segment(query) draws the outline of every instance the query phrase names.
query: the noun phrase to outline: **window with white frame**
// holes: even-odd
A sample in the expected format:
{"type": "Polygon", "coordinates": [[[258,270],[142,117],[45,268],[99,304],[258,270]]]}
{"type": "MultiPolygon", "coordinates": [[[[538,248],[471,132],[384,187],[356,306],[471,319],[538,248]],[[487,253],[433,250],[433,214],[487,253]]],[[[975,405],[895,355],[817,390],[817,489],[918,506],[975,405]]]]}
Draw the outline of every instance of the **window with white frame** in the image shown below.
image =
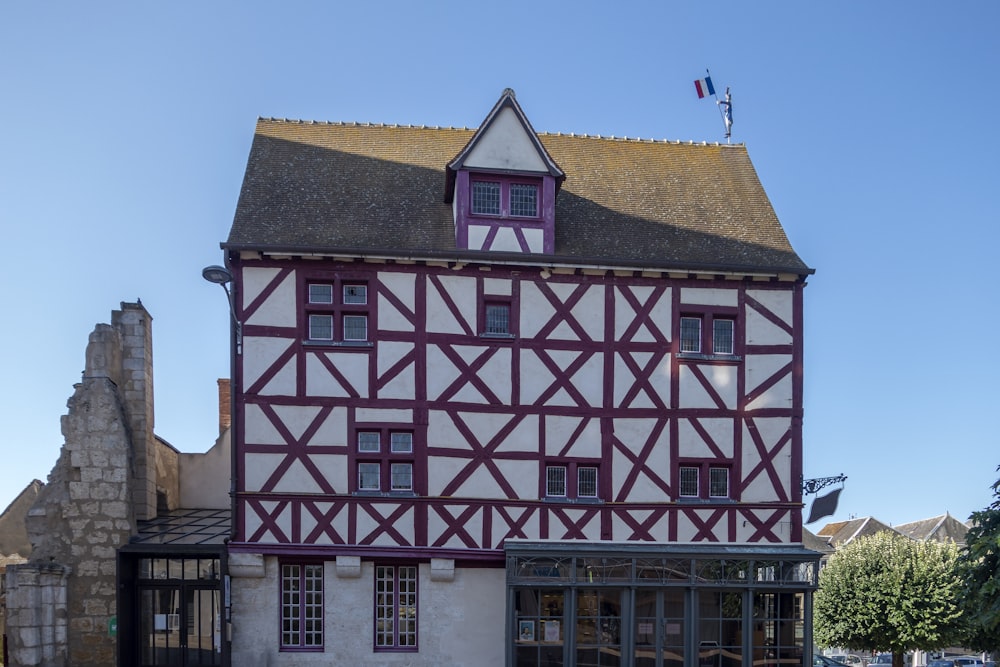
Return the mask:
{"type": "Polygon", "coordinates": [[[375,649],[383,651],[415,651],[417,647],[418,612],[417,583],[418,568],[414,565],[375,565],[375,649]]]}
{"type": "Polygon", "coordinates": [[[414,468],[414,432],[387,428],[359,428],[356,433],[355,457],[357,474],[356,490],[362,492],[380,492],[413,493],[415,489],[414,468]]]}
{"type": "Polygon", "coordinates": [[[597,465],[590,465],[573,462],[547,464],[545,468],[545,497],[554,499],[561,498],[582,500],[599,498],[598,469],[597,465]]]}
{"type": "Polygon", "coordinates": [[[720,499],[730,499],[730,466],[710,463],[685,463],[678,466],[678,487],[677,495],[681,498],[720,499]]]}
{"type": "Polygon", "coordinates": [[[323,650],[323,611],[324,607],[323,592],[323,564],[283,563],[281,567],[281,639],[280,646],[282,650],[323,650]]]}
{"type": "Polygon", "coordinates": [[[369,310],[368,287],[364,282],[342,280],[335,278],[310,280],[306,285],[306,323],[308,340],[313,342],[350,343],[363,343],[369,341],[369,310]]]}
{"type": "Polygon", "coordinates": [[[679,335],[679,354],[708,354],[716,356],[734,356],[736,352],[735,329],[735,316],[722,314],[711,314],[685,315],[680,318],[679,335]]]}
{"type": "Polygon", "coordinates": [[[487,216],[537,219],[540,214],[540,182],[529,178],[510,178],[491,175],[492,176],[474,176],[471,180],[471,214],[478,216],[487,216]]]}

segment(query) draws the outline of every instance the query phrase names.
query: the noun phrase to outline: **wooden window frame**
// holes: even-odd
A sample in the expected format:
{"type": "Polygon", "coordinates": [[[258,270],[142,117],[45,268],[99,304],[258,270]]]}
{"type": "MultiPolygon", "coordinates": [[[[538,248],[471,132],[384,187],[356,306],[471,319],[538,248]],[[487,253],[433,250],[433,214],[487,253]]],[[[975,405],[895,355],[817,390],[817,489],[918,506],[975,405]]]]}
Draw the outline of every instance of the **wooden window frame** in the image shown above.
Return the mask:
{"type": "Polygon", "coordinates": [[[378,652],[417,652],[419,647],[419,567],[415,564],[376,563],[373,574],[374,581],[373,620],[373,651],[378,652]],[[399,624],[402,617],[412,624],[412,631],[401,632],[399,624]],[[403,590],[403,583],[408,585],[412,584],[412,590],[403,590]],[[385,627],[388,622],[392,627],[388,633],[385,627]],[[410,643],[403,638],[413,638],[410,643]],[[412,610],[412,615],[403,612],[412,610]],[[410,599],[403,598],[410,595],[410,599]],[[386,583],[391,585],[381,586],[386,583]]]}
{"type": "Polygon", "coordinates": [[[543,208],[543,179],[526,176],[513,176],[490,173],[471,173],[469,177],[468,206],[469,216],[474,218],[493,219],[505,219],[525,221],[541,221],[543,208]],[[514,185],[532,186],[535,190],[535,213],[531,215],[516,215],[512,213],[511,190],[514,185]],[[499,213],[476,211],[476,203],[475,192],[477,183],[495,183],[499,185],[499,213]]]}
{"type": "Polygon", "coordinates": [[[734,466],[732,461],[724,460],[681,460],[677,466],[676,473],[676,491],[675,495],[678,500],[727,501],[736,500],[734,493],[732,476],[734,466]],[[698,489],[696,495],[682,494],[682,476],[684,470],[695,470],[697,474],[697,483],[698,489]],[[713,473],[723,469],[726,474],[726,495],[712,495],[712,479],[713,473]]]}
{"type": "Polygon", "coordinates": [[[602,502],[602,477],[600,471],[600,462],[590,460],[584,461],[560,460],[548,460],[543,462],[540,489],[540,497],[549,500],[575,502],[602,502]],[[595,495],[580,495],[580,471],[594,469],[595,479],[595,495]],[[562,469],[563,473],[563,495],[550,493],[549,476],[550,470],[562,469]]]}
{"type": "Polygon", "coordinates": [[[284,561],[279,563],[279,652],[320,652],[324,650],[325,601],[324,566],[323,562],[307,561],[284,561]],[[298,594],[299,598],[294,604],[286,604],[286,595],[298,594]],[[306,628],[309,620],[318,625],[318,629],[310,630],[306,628]],[[294,591],[287,587],[294,579],[299,590],[294,591]],[[286,623],[297,623],[297,629],[286,630],[286,623]],[[311,601],[306,598],[310,593],[314,593],[320,599],[311,601]],[[297,573],[286,573],[286,568],[297,568],[297,573]],[[309,589],[308,584],[318,583],[318,589],[309,589]],[[311,636],[318,635],[318,641],[308,641],[311,636]],[[287,641],[294,636],[295,642],[287,641]],[[308,616],[311,609],[313,616],[308,616]]]}
{"type": "Polygon", "coordinates": [[[424,494],[424,476],[417,463],[423,458],[423,447],[418,445],[418,431],[413,425],[401,424],[356,424],[353,430],[350,449],[351,481],[350,493],[362,495],[399,495],[408,496],[424,494]],[[371,466],[378,466],[378,488],[362,487],[362,467],[370,470],[371,466]],[[410,488],[394,488],[394,480],[399,479],[401,465],[409,465],[410,488]],[[402,441],[394,436],[409,435],[409,451],[401,446],[402,441]],[[378,434],[377,449],[371,448],[372,434],[378,434]],[[362,439],[368,440],[363,450],[362,439]]]}
{"type": "Polygon", "coordinates": [[[707,308],[683,307],[677,321],[676,336],[676,351],[679,358],[687,358],[730,361],[740,361],[742,351],[739,339],[738,309],[729,307],[717,307],[707,308]],[[698,350],[686,349],[692,340],[690,335],[684,335],[696,321],[698,329],[697,338],[698,350]],[[719,339],[720,332],[715,322],[730,322],[726,340],[719,339]],[[720,351],[721,343],[729,343],[720,351]],[[726,346],[730,351],[724,351],[726,346]]]}
{"type": "Polygon", "coordinates": [[[373,306],[369,280],[351,276],[343,276],[338,273],[330,272],[304,276],[303,288],[304,298],[302,303],[304,339],[305,343],[315,345],[330,345],[350,347],[371,347],[373,342],[373,306]],[[321,318],[329,323],[329,336],[314,336],[314,321],[318,322],[321,318]],[[356,320],[351,328],[346,325],[350,318],[363,318],[364,337],[344,335],[349,331],[356,331],[360,329],[356,320]],[[352,288],[362,287],[363,292],[360,300],[354,300],[347,292],[352,288]],[[328,288],[329,298],[313,298],[324,296],[318,288],[328,288]]]}

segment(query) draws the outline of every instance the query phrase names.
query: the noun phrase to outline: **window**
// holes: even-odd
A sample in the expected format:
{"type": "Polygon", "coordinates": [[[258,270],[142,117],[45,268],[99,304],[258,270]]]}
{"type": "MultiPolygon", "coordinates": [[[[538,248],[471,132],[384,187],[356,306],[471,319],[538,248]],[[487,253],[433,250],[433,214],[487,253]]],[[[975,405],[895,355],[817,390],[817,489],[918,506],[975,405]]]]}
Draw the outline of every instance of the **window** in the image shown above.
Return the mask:
{"type": "Polygon", "coordinates": [[[681,317],[681,352],[690,352],[697,353],[701,352],[701,318],[691,317],[681,317]]]}
{"type": "Polygon", "coordinates": [[[730,319],[713,319],[713,354],[732,355],[734,352],[734,320],[730,319]]]}
{"type": "Polygon", "coordinates": [[[549,498],[561,498],[582,500],[599,499],[598,470],[596,466],[573,463],[545,465],[545,496],[549,498]]]}
{"type": "Polygon", "coordinates": [[[415,492],[413,432],[383,428],[358,430],[356,434],[356,467],[357,471],[356,490],[363,492],[379,492],[384,491],[410,493],[415,492]],[[389,445],[384,448],[383,443],[389,445]]]}
{"type": "Polygon", "coordinates": [[[721,465],[704,463],[699,465],[691,464],[680,465],[678,473],[678,496],[682,498],[723,499],[730,499],[729,477],[730,469],[728,465],[721,465]]]}
{"type": "Polygon", "coordinates": [[[709,467],[709,497],[720,498],[728,498],[729,494],[729,472],[727,468],[717,467],[709,467]]]}
{"type": "Polygon", "coordinates": [[[566,466],[546,466],[546,495],[550,497],[565,497],[567,493],[566,475],[567,471],[566,466]]]}
{"type": "Polygon", "coordinates": [[[484,331],[486,335],[510,335],[510,305],[507,303],[487,303],[485,309],[485,326],[484,331]]]}
{"type": "Polygon", "coordinates": [[[323,564],[312,564],[284,563],[281,567],[281,650],[322,650],[323,644],[323,564]]]}
{"type": "Polygon", "coordinates": [[[684,354],[708,354],[722,356],[735,356],[735,319],[731,316],[706,314],[697,316],[691,315],[684,315],[680,319],[679,353],[684,354]]]}
{"type": "Polygon", "coordinates": [[[699,468],[695,467],[683,466],[680,468],[679,495],[682,497],[699,497],[699,468]]]}
{"type": "Polygon", "coordinates": [[[472,213],[479,215],[500,215],[500,182],[477,181],[473,181],[472,213]]]}
{"type": "Polygon", "coordinates": [[[577,493],[578,497],[597,498],[598,494],[597,479],[597,467],[584,467],[582,466],[577,469],[577,493]]]}
{"type": "Polygon", "coordinates": [[[511,216],[522,217],[537,217],[538,213],[537,198],[538,200],[538,189],[537,185],[517,183],[512,183],[510,187],[510,208],[511,216]]]}
{"type": "Polygon", "coordinates": [[[472,215],[506,217],[539,218],[539,183],[497,177],[488,179],[473,178],[471,182],[471,211],[472,215]]]}
{"type": "Polygon", "coordinates": [[[351,344],[364,343],[369,340],[368,323],[369,317],[367,284],[360,282],[342,282],[337,278],[330,280],[308,282],[306,286],[307,299],[306,308],[306,319],[308,340],[316,342],[344,343],[351,344]]]}
{"type": "Polygon", "coordinates": [[[375,649],[380,650],[417,650],[417,566],[398,566],[376,565],[375,573],[375,649]]]}

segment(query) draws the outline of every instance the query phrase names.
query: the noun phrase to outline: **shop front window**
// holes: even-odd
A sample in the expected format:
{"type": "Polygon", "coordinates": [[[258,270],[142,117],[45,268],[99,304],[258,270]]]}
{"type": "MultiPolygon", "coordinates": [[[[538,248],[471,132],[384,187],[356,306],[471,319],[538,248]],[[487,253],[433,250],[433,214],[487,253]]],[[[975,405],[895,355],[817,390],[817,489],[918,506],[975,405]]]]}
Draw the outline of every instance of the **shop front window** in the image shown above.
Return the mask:
{"type": "Polygon", "coordinates": [[[563,589],[536,589],[520,588],[515,591],[514,663],[516,667],[534,667],[542,665],[559,667],[563,665],[565,626],[564,610],[565,606],[565,597],[563,589]]]}

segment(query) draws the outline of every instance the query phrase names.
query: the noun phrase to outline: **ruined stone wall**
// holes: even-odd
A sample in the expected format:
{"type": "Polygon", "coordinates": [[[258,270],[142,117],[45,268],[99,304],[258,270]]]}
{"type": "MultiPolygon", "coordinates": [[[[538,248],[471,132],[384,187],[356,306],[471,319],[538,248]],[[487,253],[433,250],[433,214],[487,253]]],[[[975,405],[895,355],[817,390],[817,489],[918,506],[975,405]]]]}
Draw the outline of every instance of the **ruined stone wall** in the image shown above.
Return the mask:
{"type": "Polygon", "coordinates": [[[7,626],[11,664],[35,667],[105,667],[116,664],[116,639],[109,634],[109,622],[117,610],[116,587],[117,550],[135,533],[137,519],[156,517],[157,452],[152,430],[151,319],[141,304],[122,303],[122,310],[113,312],[112,325],[99,324],[91,335],[86,354],[86,369],[68,404],[68,412],[62,419],[63,444],[58,461],[25,520],[32,551],[29,563],[7,568],[7,626]]]}

